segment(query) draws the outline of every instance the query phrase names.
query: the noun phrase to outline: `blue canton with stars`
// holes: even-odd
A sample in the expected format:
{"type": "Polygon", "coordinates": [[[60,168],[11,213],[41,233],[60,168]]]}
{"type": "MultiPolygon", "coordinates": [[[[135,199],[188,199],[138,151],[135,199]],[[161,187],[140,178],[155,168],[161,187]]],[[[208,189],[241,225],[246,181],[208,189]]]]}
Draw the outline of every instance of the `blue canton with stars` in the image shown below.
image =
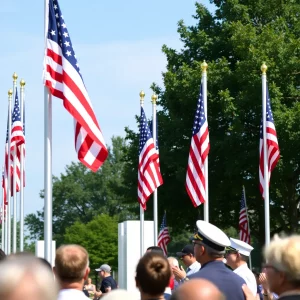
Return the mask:
{"type": "Polygon", "coordinates": [[[160,231],[165,230],[163,229],[167,227],[166,220],[166,214],[164,214],[162,222],[160,227],[160,231]]]}
{"type": "Polygon", "coordinates": [[[140,127],[140,131],[139,146],[139,154],[141,153],[146,143],[152,136],[151,132],[149,128],[147,120],[143,107],[141,107],[140,127]]]}
{"type": "MultiPolygon", "coordinates": [[[[270,122],[274,124],[273,114],[271,108],[270,98],[269,94],[268,85],[266,88],[266,122],[270,122]]],[[[260,131],[260,138],[263,139],[263,123],[261,118],[260,131]]]]}
{"type": "Polygon", "coordinates": [[[197,108],[194,121],[193,128],[193,136],[197,134],[200,130],[200,129],[206,121],[204,107],[204,101],[202,91],[202,84],[201,84],[199,97],[198,100],[197,108]]]}
{"type": "Polygon", "coordinates": [[[245,194],[243,189],[242,193],[241,202],[241,210],[246,208],[245,201],[245,194]]]}
{"type": "MultiPolygon", "coordinates": [[[[155,147],[156,145],[156,150],[158,150],[158,123],[156,118],[156,142],[155,147]]],[[[152,137],[153,137],[153,122],[151,119],[149,122],[149,126],[152,137]]]]}
{"type": "Polygon", "coordinates": [[[78,62],[77,61],[75,53],[73,49],[72,45],[66,25],[57,0],[49,0],[49,16],[48,35],[48,39],[49,39],[57,43],[61,47],[64,58],[67,59],[74,68],[79,74],[81,76],[78,62]]]}
{"type": "Polygon", "coordinates": [[[14,108],[12,116],[12,123],[17,122],[21,122],[20,106],[19,105],[17,89],[16,88],[15,101],[14,108]]]}

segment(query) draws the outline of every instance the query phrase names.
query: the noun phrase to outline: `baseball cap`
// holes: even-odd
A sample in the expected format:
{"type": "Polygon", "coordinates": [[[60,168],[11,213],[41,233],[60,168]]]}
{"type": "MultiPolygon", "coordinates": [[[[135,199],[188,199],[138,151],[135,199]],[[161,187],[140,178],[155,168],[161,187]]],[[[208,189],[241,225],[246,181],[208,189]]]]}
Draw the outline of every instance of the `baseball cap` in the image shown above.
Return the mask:
{"type": "Polygon", "coordinates": [[[194,249],[192,245],[186,245],[181,251],[176,253],[177,256],[179,257],[183,257],[183,256],[191,254],[194,255],[194,249]]]}
{"type": "Polygon", "coordinates": [[[107,264],[102,264],[98,269],[94,269],[98,272],[101,271],[106,271],[104,272],[110,273],[111,271],[111,267],[107,264]]]}

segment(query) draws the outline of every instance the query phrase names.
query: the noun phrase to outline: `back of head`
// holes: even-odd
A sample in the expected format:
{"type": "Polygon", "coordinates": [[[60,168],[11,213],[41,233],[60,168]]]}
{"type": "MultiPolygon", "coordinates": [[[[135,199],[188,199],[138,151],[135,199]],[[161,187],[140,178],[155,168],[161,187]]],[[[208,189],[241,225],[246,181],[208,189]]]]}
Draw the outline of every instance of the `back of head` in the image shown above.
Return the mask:
{"type": "Polygon", "coordinates": [[[4,260],[6,256],[5,252],[1,249],[0,250],[0,261],[4,260]]]}
{"type": "Polygon", "coordinates": [[[39,259],[33,256],[25,255],[14,255],[1,262],[0,265],[1,272],[0,273],[0,299],[6,300],[15,299],[26,299],[37,300],[41,299],[48,300],[56,300],[57,298],[59,288],[54,279],[53,272],[43,264],[41,263],[39,259]]]}
{"type": "Polygon", "coordinates": [[[89,259],[87,251],[82,247],[78,245],[63,245],[58,248],[56,252],[55,263],[55,274],[60,280],[60,281],[69,283],[73,282],[77,282],[82,281],[84,277],[89,264],[89,259]]]}
{"type": "Polygon", "coordinates": [[[165,289],[169,284],[171,276],[171,269],[168,260],[163,256],[157,253],[153,252],[148,252],[141,258],[137,266],[136,271],[136,282],[139,289],[143,292],[150,295],[159,295],[163,293],[165,289]]]}
{"type": "Polygon", "coordinates": [[[146,252],[152,252],[157,253],[163,255],[164,255],[164,253],[162,249],[163,248],[161,248],[158,246],[152,246],[148,247],[146,252]]]}
{"type": "Polygon", "coordinates": [[[167,258],[172,268],[173,267],[179,267],[179,263],[177,259],[175,257],[171,257],[171,256],[167,258]]]}
{"type": "Polygon", "coordinates": [[[180,286],[172,295],[170,299],[171,300],[225,300],[225,297],[215,285],[209,281],[205,279],[192,279],[180,286]]]}
{"type": "Polygon", "coordinates": [[[139,300],[140,298],[138,294],[136,293],[131,292],[121,289],[115,289],[117,290],[112,290],[112,291],[106,294],[102,297],[101,296],[101,300],[139,300]]]}
{"type": "Polygon", "coordinates": [[[293,236],[281,238],[277,236],[271,242],[264,252],[267,263],[273,266],[277,270],[282,272],[286,274],[287,281],[292,284],[299,287],[300,283],[300,235],[293,235],[293,236]]]}

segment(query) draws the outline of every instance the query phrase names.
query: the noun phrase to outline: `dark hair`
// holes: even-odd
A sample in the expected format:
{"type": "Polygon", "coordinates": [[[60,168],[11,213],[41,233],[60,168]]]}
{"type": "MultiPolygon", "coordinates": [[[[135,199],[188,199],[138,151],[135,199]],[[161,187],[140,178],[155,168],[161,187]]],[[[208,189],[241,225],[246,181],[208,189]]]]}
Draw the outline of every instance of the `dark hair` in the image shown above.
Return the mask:
{"type": "Polygon", "coordinates": [[[6,255],[2,249],[0,249],[0,261],[4,260],[6,257],[6,255]]]}
{"type": "Polygon", "coordinates": [[[169,284],[171,276],[171,269],[168,260],[162,255],[158,253],[152,252],[148,252],[141,258],[137,266],[136,271],[136,281],[138,286],[143,292],[148,294],[152,296],[155,296],[163,294],[165,289],[169,284]]]}
{"type": "Polygon", "coordinates": [[[157,246],[151,246],[147,248],[147,252],[151,252],[158,253],[162,255],[164,255],[164,253],[162,249],[163,248],[161,248],[157,246]]]}

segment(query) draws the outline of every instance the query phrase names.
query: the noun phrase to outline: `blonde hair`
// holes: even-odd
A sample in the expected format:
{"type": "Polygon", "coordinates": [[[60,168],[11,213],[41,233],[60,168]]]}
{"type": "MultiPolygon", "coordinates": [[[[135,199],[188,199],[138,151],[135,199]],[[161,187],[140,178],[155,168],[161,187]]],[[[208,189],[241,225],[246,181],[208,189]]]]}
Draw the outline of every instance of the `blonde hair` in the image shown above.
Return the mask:
{"type": "MultiPolygon", "coordinates": [[[[33,256],[29,255],[15,255],[13,256],[7,256],[7,259],[6,259],[0,263],[0,299],[7,299],[20,287],[20,283],[26,280],[30,280],[30,282],[34,283],[34,287],[36,294],[46,300],[56,300],[58,295],[59,288],[57,282],[55,282],[53,274],[51,270],[46,266],[37,258],[33,256]]],[[[24,293],[24,299],[26,299],[26,295],[24,293]]]]}
{"type": "Polygon", "coordinates": [[[88,253],[85,248],[78,245],[63,245],[58,248],[56,252],[55,263],[55,273],[61,281],[66,282],[77,282],[82,280],[89,265],[89,260],[88,253]]]}
{"type": "Polygon", "coordinates": [[[286,273],[288,281],[295,282],[300,281],[300,235],[294,235],[289,237],[283,237],[275,236],[270,245],[265,248],[264,253],[266,261],[272,265],[276,270],[286,273]]]}

